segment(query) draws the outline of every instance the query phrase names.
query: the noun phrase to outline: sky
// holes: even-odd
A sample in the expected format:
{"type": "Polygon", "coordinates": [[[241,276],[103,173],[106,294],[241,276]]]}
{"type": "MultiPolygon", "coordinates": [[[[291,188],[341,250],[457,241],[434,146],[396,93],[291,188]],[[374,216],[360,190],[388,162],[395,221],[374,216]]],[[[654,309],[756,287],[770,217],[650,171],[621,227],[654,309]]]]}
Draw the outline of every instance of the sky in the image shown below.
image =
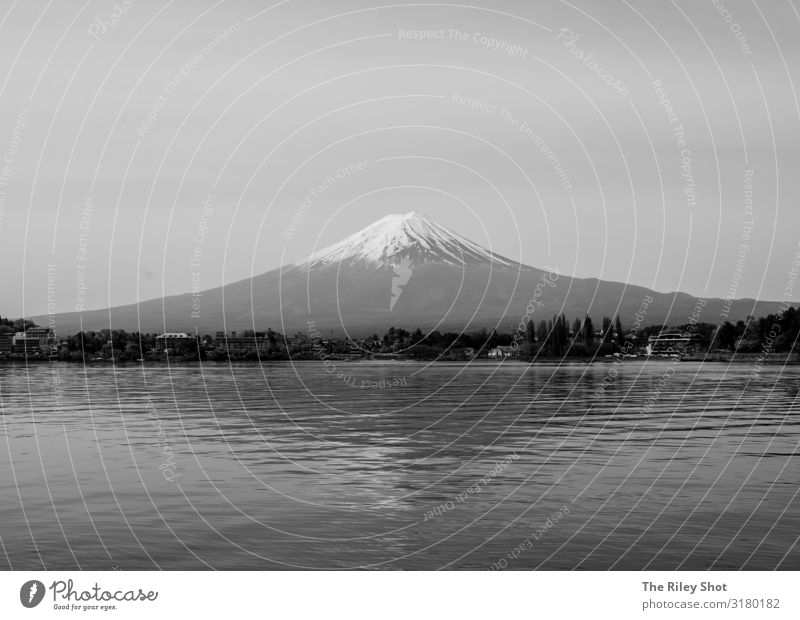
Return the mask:
{"type": "Polygon", "coordinates": [[[628,282],[663,291],[782,300],[791,263],[800,248],[800,104],[800,16],[794,0],[760,1],[527,2],[475,0],[447,3],[350,1],[133,1],[49,2],[0,2],[0,249],[0,315],[14,317],[107,307],[234,282],[299,260],[390,213],[418,211],[510,259],[576,276],[628,282]]]}

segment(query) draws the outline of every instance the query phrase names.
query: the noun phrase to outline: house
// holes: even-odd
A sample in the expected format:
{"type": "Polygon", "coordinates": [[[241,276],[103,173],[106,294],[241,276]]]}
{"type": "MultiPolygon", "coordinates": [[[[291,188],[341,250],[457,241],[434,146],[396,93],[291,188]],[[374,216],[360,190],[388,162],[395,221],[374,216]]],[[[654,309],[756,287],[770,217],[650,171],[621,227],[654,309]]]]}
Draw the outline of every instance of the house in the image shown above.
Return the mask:
{"type": "Polygon", "coordinates": [[[366,352],[366,345],[365,341],[361,340],[356,341],[350,340],[349,342],[348,355],[351,357],[362,357],[366,352]]]}
{"type": "Polygon", "coordinates": [[[514,347],[510,346],[496,346],[488,352],[488,358],[496,358],[515,357],[518,355],[518,351],[514,347]]]}
{"type": "Polygon", "coordinates": [[[649,355],[666,355],[670,356],[691,354],[695,353],[698,348],[700,343],[700,339],[698,335],[686,332],[674,331],[662,332],[657,335],[649,337],[646,352],[649,355]]]}

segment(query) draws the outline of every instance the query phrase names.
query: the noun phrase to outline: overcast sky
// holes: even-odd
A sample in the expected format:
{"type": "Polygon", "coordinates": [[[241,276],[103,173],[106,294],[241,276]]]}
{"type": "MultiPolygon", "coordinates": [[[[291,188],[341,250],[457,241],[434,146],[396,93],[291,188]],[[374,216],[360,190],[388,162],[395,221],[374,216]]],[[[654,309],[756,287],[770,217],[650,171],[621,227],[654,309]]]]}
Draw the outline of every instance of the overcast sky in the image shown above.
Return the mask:
{"type": "Polygon", "coordinates": [[[29,1],[0,3],[0,225],[2,317],[47,313],[48,264],[55,284],[55,311],[100,308],[234,281],[298,260],[389,213],[416,210],[512,259],[582,277],[595,277],[708,296],[725,296],[735,280],[739,296],[781,300],[800,236],[800,127],[797,89],[800,84],[800,17],[790,1],[507,2],[482,0],[433,4],[383,1],[188,2],[123,1],[53,2],[29,1]]]}

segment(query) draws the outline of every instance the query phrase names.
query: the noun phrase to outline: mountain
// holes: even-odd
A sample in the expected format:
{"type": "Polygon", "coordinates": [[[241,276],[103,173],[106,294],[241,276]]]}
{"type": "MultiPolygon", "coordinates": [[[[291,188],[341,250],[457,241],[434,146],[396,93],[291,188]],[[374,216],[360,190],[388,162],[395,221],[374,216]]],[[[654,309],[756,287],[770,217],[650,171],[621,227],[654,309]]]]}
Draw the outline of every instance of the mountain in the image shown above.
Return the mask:
{"type": "MultiPolygon", "coordinates": [[[[744,299],[732,302],[726,316],[721,314],[726,302],[720,299],[699,300],[685,293],[658,293],[639,286],[593,279],[571,278],[527,266],[494,253],[416,212],[386,216],[360,231],[309,256],[306,260],[222,287],[200,292],[199,312],[193,312],[193,294],[175,295],[106,310],[56,315],[56,330],[62,335],[83,329],[113,328],[148,332],[181,331],[205,333],[269,327],[287,334],[307,330],[311,320],[317,329],[362,336],[396,327],[449,330],[492,328],[511,330],[526,316],[537,322],[562,312],[571,320],[589,314],[597,319],[619,315],[624,327],[632,326],[646,303],[640,324],[686,324],[699,309],[697,320],[714,323],[777,312],[780,304],[744,299]]],[[[33,317],[41,324],[47,324],[47,317],[33,317]]]]}

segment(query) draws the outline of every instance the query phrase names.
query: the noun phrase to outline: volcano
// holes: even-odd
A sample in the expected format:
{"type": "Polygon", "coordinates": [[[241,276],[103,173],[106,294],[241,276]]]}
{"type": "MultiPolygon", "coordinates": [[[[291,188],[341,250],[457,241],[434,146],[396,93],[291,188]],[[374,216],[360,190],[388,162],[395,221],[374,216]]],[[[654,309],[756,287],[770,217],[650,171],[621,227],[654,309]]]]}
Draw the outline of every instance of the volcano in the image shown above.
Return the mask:
{"type": "MultiPolygon", "coordinates": [[[[108,328],[148,332],[181,331],[204,334],[239,329],[274,330],[289,334],[308,329],[309,321],[322,330],[359,337],[394,327],[449,330],[486,329],[511,330],[525,318],[537,322],[562,312],[571,320],[588,314],[596,319],[619,315],[624,326],[629,326],[639,318],[641,324],[686,324],[694,314],[698,321],[718,323],[726,301],[719,299],[700,300],[684,293],[658,293],[643,287],[593,279],[573,278],[528,266],[496,254],[417,212],[390,215],[294,264],[201,293],[201,311],[193,313],[192,294],[176,295],[104,310],[56,315],[58,333],[76,333],[82,324],[85,330],[108,328]]],[[[727,319],[731,321],[778,312],[779,303],[742,299],[728,303],[727,319]]]]}

